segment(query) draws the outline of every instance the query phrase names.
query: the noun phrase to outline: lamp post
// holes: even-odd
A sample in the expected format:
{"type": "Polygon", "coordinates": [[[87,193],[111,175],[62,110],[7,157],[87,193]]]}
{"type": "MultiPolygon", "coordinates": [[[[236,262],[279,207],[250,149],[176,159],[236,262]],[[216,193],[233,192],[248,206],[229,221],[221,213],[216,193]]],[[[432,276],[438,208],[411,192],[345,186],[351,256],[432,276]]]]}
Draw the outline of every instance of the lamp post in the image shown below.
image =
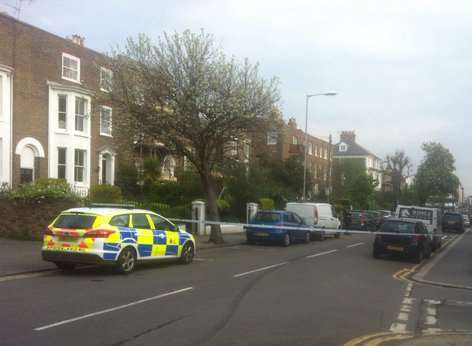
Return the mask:
{"type": "Polygon", "coordinates": [[[324,92],[326,93],[307,94],[306,97],[306,104],[305,125],[305,138],[304,142],[305,146],[304,151],[304,167],[303,188],[303,199],[305,202],[306,198],[306,184],[307,164],[308,142],[308,135],[307,131],[308,123],[308,112],[309,100],[311,97],[320,96],[336,96],[338,92],[324,92]]]}

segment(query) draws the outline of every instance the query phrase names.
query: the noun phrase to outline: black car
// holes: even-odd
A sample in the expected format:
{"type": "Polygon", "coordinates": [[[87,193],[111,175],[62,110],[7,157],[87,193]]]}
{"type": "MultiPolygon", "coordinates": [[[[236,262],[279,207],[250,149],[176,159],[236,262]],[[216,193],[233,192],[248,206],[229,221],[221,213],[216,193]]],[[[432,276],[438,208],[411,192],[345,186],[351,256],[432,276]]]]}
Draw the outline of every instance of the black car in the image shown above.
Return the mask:
{"type": "Polygon", "coordinates": [[[448,212],[444,214],[443,213],[442,222],[442,228],[443,232],[451,232],[464,233],[465,229],[464,220],[461,214],[452,212],[448,212]]]}
{"type": "Polygon", "coordinates": [[[373,217],[373,215],[367,211],[359,210],[352,210],[349,215],[349,223],[346,227],[351,230],[371,231],[375,231],[377,228],[377,219],[373,217]]]}
{"type": "Polygon", "coordinates": [[[416,263],[420,263],[424,258],[428,258],[431,256],[432,248],[431,240],[426,227],[422,222],[410,221],[402,219],[391,219],[385,220],[375,238],[373,249],[373,257],[378,258],[384,254],[399,254],[413,259],[416,263]]]}

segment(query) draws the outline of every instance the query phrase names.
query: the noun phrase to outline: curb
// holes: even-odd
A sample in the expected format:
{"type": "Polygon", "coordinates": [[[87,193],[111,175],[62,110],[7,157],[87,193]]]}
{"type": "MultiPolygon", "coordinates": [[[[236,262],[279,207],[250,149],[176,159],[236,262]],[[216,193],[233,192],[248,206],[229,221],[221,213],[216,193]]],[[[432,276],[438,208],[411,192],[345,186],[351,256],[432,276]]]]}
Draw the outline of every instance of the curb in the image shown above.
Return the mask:
{"type": "Polygon", "coordinates": [[[228,243],[216,244],[212,246],[201,248],[198,247],[198,243],[197,246],[197,251],[202,251],[221,248],[233,247],[247,244],[246,241],[242,241],[244,242],[234,243],[228,243]]]}

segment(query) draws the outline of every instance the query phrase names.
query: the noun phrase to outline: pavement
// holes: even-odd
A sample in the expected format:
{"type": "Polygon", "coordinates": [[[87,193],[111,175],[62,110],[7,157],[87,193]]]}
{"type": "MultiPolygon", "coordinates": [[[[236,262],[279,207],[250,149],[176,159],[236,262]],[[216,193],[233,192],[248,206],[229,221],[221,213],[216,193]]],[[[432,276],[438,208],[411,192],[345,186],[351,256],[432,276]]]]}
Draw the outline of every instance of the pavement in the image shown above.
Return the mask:
{"type": "Polygon", "coordinates": [[[421,266],[400,258],[372,259],[372,234],[344,236],[340,238],[293,245],[289,247],[236,244],[222,248],[211,248],[198,252],[194,264],[185,266],[172,263],[158,263],[142,265],[130,276],[117,275],[107,268],[87,267],[68,273],[59,271],[35,273],[0,279],[0,332],[2,345],[261,345],[439,345],[470,345],[469,332],[472,328],[472,291],[430,284],[422,284],[412,280],[413,274],[422,271],[433,263],[423,277],[428,279],[451,280],[456,283],[467,283],[468,272],[458,271],[454,277],[447,276],[450,270],[467,260],[472,244],[472,236],[468,233],[421,266]]]}

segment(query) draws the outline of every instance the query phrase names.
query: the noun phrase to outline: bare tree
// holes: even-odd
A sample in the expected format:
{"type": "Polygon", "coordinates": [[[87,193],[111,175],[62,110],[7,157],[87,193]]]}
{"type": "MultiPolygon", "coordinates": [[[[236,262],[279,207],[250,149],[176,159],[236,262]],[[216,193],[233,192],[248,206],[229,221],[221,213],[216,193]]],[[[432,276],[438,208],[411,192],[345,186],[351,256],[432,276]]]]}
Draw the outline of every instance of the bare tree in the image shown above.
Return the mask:
{"type": "MultiPolygon", "coordinates": [[[[278,115],[276,103],[279,99],[276,79],[267,80],[261,77],[257,65],[252,65],[246,60],[240,64],[233,58],[227,58],[215,44],[212,36],[202,31],[198,33],[186,31],[181,34],[164,34],[155,45],[145,34],[135,39],[129,38],[124,50],[117,50],[112,54],[114,63],[114,81],[112,98],[123,114],[127,114],[125,128],[131,134],[143,134],[149,138],[158,139],[177,155],[184,156],[195,166],[206,194],[209,220],[219,220],[217,205],[217,194],[214,183],[215,171],[224,158],[224,149],[231,141],[237,141],[256,128],[260,123],[264,123],[278,115]]],[[[220,226],[212,226],[210,242],[223,242],[220,226]]]]}
{"type": "Polygon", "coordinates": [[[387,173],[391,175],[393,190],[396,202],[398,202],[401,194],[401,187],[404,180],[406,178],[405,171],[409,172],[412,164],[410,159],[403,150],[396,150],[393,155],[387,155],[386,160],[386,169],[387,173]]]}

